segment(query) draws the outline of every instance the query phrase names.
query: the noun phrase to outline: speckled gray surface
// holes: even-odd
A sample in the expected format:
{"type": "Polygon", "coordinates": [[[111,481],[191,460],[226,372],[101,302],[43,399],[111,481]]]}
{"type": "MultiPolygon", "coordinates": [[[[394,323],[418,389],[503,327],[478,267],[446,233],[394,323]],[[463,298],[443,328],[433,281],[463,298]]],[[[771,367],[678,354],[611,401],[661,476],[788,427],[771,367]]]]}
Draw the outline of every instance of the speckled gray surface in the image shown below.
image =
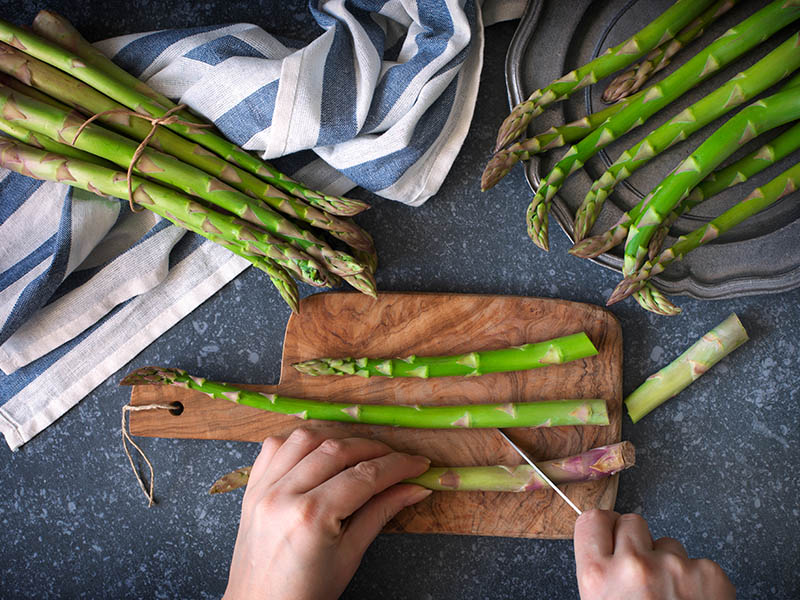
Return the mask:
{"type": "MultiPolygon", "coordinates": [[[[248,270],[140,354],[51,427],[14,454],[2,447],[0,514],[3,542],[0,551],[0,598],[214,598],[222,595],[237,525],[240,496],[209,497],[205,490],[220,473],[251,462],[259,448],[253,444],[145,438],[142,444],[157,468],[156,493],[160,504],[147,510],[120,447],[119,415],[129,393],[115,384],[131,367],[164,363],[239,382],[277,382],[282,334],[289,313],[257,273],[248,270]]],[[[670,535],[684,542],[693,556],[707,556],[719,562],[735,582],[741,598],[799,598],[800,590],[798,531],[800,486],[797,474],[800,439],[797,383],[800,325],[800,290],[784,294],[708,302],[677,298],[686,314],[674,319],[658,318],[627,302],[612,309],[623,325],[625,393],[730,312],[738,312],[753,338],[680,396],[633,427],[626,419],[622,435],[637,444],[637,467],[621,476],[617,510],[642,512],[656,536],[670,535]]],[[[526,238],[522,217],[529,198],[520,168],[487,194],[478,192],[479,175],[506,103],[503,82],[503,60],[515,23],[488,28],[486,60],[476,116],[463,150],[439,194],[418,210],[379,200],[359,221],[375,235],[382,264],[377,278],[382,289],[514,294],[553,297],[602,304],[617,280],[613,273],[566,255],[567,237],[554,231],[550,254],[540,254],[526,238]]],[[[344,596],[348,599],[577,598],[571,542],[446,536],[396,535],[378,537],[344,596]]],[[[170,26],[250,20],[278,33],[308,39],[315,32],[303,28],[308,17],[285,8],[286,3],[165,2],[103,3],[58,0],[47,5],[66,14],[91,39],[170,26]]],[[[0,0],[1,14],[18,22],[29,21],[41,5],[0,0]]]]}

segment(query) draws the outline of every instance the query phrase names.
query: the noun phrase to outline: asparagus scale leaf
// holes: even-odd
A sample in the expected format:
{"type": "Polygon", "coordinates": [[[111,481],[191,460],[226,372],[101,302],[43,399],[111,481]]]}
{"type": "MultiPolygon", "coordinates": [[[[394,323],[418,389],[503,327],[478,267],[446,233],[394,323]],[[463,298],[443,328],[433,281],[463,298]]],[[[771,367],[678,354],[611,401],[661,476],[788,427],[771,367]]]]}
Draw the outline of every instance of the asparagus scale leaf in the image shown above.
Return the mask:
{"type": "Polygon", "coordinates": [[[446,376],[475,376],[491,373],[525,370],[563,363],[596,355],[598,351],[584,332],[545,341],[496,350],[475,351],[459,355],[431,357],[425,357],[412,355],[405,358],[319,358],[293,364],[294,368],[304,374],[315,376],[322,375],[354,375],[364,377],[376,376],[424,378],[446,376]]]}
{"type": "Polygon", "coordinates": [[[524,101],[515,106],[502,124],[498,133],[495,150],[498,151],[522,135],[530,121],[552,103],[564,100],[576,91],[594,83],[633,63],[653,49],[673,37],[711,4],[711,0],[678,0],[670,8],[637,33],[590,62],[570,72],[541,89],[535,91],[524,101]]]}
{"type": "MultiPolygon", "coordinates": [[[[450,467],[432,467],[420,476],[402,481],[438,491],[530,492],[540,489],[550,489],[545,481],[528,465],[509,466],[498,465],[494,466],[450,467]]],[[[564,458],[537,462],[537,466],[556,484],[577,483],[605,478],[633,466],[635,462],[635,449],[632,443],[625,441],[595,448],[580,454],[564,458]]],[[[210,488],[209,493],[214,494],[229,492],[247,485],[252,467],[243,467],[219,478],[210,488]]]]}
{"type": "Polygon", "coordinates": [[[291,415],[299,418],[402,427],[429,428],[468,428],[543,427],[577,425],[605,425],[609,423],[606,401],[601,399],[543,401],[539,402],[442,406],[414,405],[384,405],[326,402],[251,391],[226,383],[216,382],[193,376],[180,369],[153,367],[145,367],[132,372],[122,380],[121,385],[173,385],[204,393],[210,397],[253,407],[261,410],[291,415]]]}
{"type": "Polygon", "coordinates": [[[635,423],[664,402],[679,393],[706,372],[720,360],[749,339],[746,330],[734,312],[720,324],[707,333],[671,363],[651,376],[624,400],[631,420],[635,423]]]}

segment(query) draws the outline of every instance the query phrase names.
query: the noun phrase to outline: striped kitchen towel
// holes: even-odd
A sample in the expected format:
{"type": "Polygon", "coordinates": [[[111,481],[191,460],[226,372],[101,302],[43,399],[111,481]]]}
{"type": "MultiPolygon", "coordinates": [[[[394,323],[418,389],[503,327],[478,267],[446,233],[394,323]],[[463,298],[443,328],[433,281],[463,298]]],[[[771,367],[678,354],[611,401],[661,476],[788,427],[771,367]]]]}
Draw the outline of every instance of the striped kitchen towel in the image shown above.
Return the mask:
{"type": "MultiPolygon", "coordinates": [[[[359,185],[381,196],[417,206],[437,192],[465,138],[472,117],[482,65],[484,16],[492,21],[520,16],[524,2],[487,2],[482,6],[474,0],[336,0],[310,2],[312,14],[324,33],[304,46],[245,23],[128,35],[97,43],[97,47],[138,78],[210,119],[228,138],[274,162],[279,168],[312,186],[337,195],[359,185]]],[[[0,371],[0,429],[13,450],[32,438],[179,320],[250,264],[221,248],[177,228],[147,212],[131,213],[123,203],[0,170],[0,371]]]]}

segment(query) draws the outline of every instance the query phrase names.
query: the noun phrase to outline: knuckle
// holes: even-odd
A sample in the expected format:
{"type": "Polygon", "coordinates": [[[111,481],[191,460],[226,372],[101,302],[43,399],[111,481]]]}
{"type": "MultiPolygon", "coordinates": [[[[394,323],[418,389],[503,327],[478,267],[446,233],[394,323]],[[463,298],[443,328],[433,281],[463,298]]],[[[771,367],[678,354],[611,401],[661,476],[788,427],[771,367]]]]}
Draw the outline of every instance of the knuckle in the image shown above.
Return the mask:
{"type": "Polygon", "coordinates": [[[592,561],[581,568],[577,576],[580,589],[588,590],[600,590],[604,588],[606,577],[606,569],[601,563],[592,561]]]}
{"type": "Polygon", "coordinates": [[[374,461],[370,460],[368,461],[363,461],[356,464],[353,468],[352,473],[354,478],[359,481],[369,484],[374,484],[378,478],[380,471],[378,464],[374,461]]]}
{"type": "Polygon", "coordinates": [[[655,574],[653,567],[645,557],[637,554],[633,554],[626,557],[622,568],[625,581],[630,582],[634,586],[645,589],[649,586],[655,574]]]}
{"type": "Polygon", "coordinates": [[[330,438],[332,439],[327,439],[320,444],[319,451],[330,456],[339,456],[346,450],[346,444],[342,440],[330,438]]]}
{"type": "Polygon", "coordinates": [[[679,579],[682,579],[686,574],[688,565],[686,560],[681,557],[671,553],[667,553],[661,557],[662,563],[662,568],[679,579]]]}
{"type": "Polygon", "coordinates": [[[702,576],[710,578],[718,578],[723,577],[727,578],[724,572],[720,566],[712,560],[703,558],[705,559],[698,559],[694,561],[695,567],[702,576]]]}
{"type": "Polygon", "coordinates": [[[316,440],[317,436],[313,431],[302,427],[294,430],[290,435],[287,441],[297,445],[301,445],[302,446],[310,444],[316,440]]]}

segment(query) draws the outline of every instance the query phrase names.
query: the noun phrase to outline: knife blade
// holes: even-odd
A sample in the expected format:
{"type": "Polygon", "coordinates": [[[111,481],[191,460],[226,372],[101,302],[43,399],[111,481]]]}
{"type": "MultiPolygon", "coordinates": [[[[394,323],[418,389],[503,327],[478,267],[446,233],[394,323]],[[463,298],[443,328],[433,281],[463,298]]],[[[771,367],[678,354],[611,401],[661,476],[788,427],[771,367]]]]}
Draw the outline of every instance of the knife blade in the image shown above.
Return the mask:
{"type": "Polygon", "coordinates": [[[529,458],[527,454],[512,441],[502,430],[498,429],[498,432],[505,440],[534,470],[579,516],[583,513],[566,495],[566,494],[557,487],[533,461],[529,458]]]}

